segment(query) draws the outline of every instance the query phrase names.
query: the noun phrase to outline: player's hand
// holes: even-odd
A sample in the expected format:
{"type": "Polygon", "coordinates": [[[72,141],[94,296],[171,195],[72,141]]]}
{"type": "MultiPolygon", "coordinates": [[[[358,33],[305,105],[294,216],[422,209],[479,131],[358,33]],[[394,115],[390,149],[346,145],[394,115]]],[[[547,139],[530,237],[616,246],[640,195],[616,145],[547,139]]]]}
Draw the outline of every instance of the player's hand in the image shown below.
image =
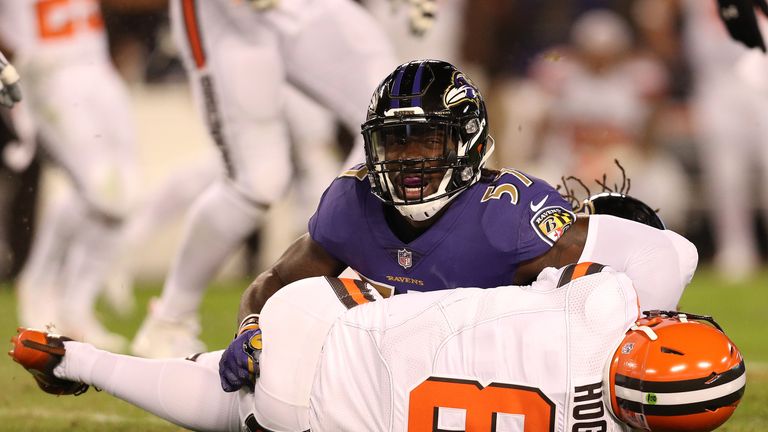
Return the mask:
{"type": "Polygon", "coordinates": [[[0,53],[0,104],[7,107],[12,107],[15,103],[20,101],[22,96],[19,84],[20,78],[15,68],[10,64],[2,53],[0,53]]]}
{"type": "Polygon", "coordinates": [[[422,36],[428,32],[433,27],[437,9],[436,0],[409,0],[411,8],[410,7],[409,19],[410,29],[411,33],[417,36],[422,36]]]}
{"type": "Polygon", "coordinates": [[[258,11],[265,11],[276,7],[280,0],[247,0],[251,7],[258,11]]]}
{"type": "Polygon", "coordinates": [[[226,392],[233,392],[245,387],[253,391],[256,379],[259,375],[259,358],[262,347],[262,337],[261,330],[258,325],[258,315],[252,314],[245,318],[239,328],[237,335],[222,355],[219,365],[219,372],[222,389],[226,392]]]}
{"type": "Polygon", "coordinates": [[[768,16],[768,5],[765,0],[718,0],[719,14],[721,19],[725,24],[730,35],[734,39],[741,42],[750,48],[758,47],[764,52],[767,50],[756,19],[755,10],[758,7],[764,14],[768,16]]]}

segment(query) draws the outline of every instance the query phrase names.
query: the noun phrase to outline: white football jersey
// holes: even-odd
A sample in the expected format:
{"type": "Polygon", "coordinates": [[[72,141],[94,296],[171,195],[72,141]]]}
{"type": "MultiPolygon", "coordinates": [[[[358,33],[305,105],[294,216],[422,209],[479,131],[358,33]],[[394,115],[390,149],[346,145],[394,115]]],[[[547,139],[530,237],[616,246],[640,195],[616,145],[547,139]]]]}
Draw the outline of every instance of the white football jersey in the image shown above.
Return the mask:
{"type": "Polygon", "coordinates": [[[366,304],[351,309],[334,325],[325,341],[311,391],[310,422],[312,431],[523,431],[624,430],[622,425],[611,417],[603,401],[603,369],[628,327],[638,318],[638,300],[631,281],[623,274],[607,269],[583,278],[579,275],[601,270],[601,265],[585,263],[559,270],[545,269],[533,286],[486,289],[467,288],[405,295],[366,304]]]}
{"type": "Polygon", "coordinates": [[[78,62],[109,61],[105,31],[98,0],[0,0],[0,37],[15,53],[14,63],[21,67],[29,62],[43,65],[78,62]]]}

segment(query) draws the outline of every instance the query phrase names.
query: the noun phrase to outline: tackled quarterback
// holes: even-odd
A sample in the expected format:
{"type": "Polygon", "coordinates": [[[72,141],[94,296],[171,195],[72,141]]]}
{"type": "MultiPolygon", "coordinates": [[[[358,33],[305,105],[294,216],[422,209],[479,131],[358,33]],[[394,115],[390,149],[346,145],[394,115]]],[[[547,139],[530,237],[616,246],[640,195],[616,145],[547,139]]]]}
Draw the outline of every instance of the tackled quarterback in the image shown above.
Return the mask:
{"type": "Polygon", "coordinates": [[[204,353],[187,359],[150,360],[104,352],[89,345],[35,330],[19,329],[10,356],[32,373],[42,390],[56,394],[80,394],[91,384],[178,425],[195,430],[250,431],[420,431],[451,430],[480,431],[624,431],[630,428],[655,431],[712,431],[731,417],[743,394],[746,380],[744,361],[740,352],[712,318],[676,312],[650,311],[639,317],[637,294],[629,277],[597,263],[583,263],[545,270],[532,285],[484,289],[466,288],[382,298],[373,287],[356,280],[324,277],[307,279],[290,284],[269,299],[256,324],[252,320],[243,347],[256,367],[253,384],[235,392],[223,392],[216,369],[223,352],[204,353]]]}

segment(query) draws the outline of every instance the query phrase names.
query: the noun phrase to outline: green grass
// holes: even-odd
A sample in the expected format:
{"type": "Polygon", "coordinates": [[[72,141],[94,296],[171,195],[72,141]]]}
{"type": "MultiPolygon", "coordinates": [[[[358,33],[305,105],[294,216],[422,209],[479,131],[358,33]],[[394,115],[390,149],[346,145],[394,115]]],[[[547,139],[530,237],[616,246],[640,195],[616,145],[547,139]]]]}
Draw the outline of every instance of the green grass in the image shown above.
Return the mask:
{"type": "MultiPolygon", "coordinates": [[[[0,360],[0,396],[0,431],[148,431],[155,432],[178,431],[182,429],[102,392],[97,392],[92,389],[78,397],[65,396],[61,397],[52,396],[40,391],[31,376],[7,357],[0,360]]],[[[202,337],[211,349],[220,349],[226,347],[236,327],[236,315],[241,289],[248,284],[244,281],[216,286],[209,290],[201,310],[203,325],[202,337]]],[[[150,297],[159,294],[159,285],[145,286],[137,290],[137,309],[129,316],[124,318],[116,317],[100,307],[100,319],[113,331],[132,337],[138,328],[146,312],[146,306],[150,297]]],[[[17,326],[14,295],[8,286],[0,288],[0,337],[9,340],[17,326]]]]}
{"type": "Polygon", "coordinates": [[[764,271],[757,277],[739,284],[731,284],[719,278],[709,268],[701,268],[684,294],[679,310],[712,315],[723,328],[745,357],[748,379],[745,395],[732,418],[718,430],[738,432],[768,432],[768,271],[764,271]]]}
{"type": "MultiPolygon", "coordinates": [[[[748,381],[746,394],[732,419],[719,430],[737,432],[768,432],[768,293],[768,270],[751,280],[741,284],[727,284],[706,268],[701,268],[681,301],[681,310],[713,315],[728,333],[747,359],[748,381]]],[[[177,431],[181,429],[106,394],[90,390],[80,397],[54,397],[41,392],[27,372],[8,359],[0,359],[0,431],[177,431]]],[[[235,314],[240,292],[247,282],[233,282],[219,285],[209,290],[202,307],[203,337],[211,350],[226,347],[235,325],[235,314]]],[[[100,317],[113,331],[130,336],[135,333],[144,315],[148,298],[159,293],[159,285],[141,286],[137,293],[137,310],[126,318],[116,318],[105,312],[100,317]]],[[[0,287],[0,337],[10,338],[16,325],[15,303],[12,291],[7,287],[0,287]]]]}

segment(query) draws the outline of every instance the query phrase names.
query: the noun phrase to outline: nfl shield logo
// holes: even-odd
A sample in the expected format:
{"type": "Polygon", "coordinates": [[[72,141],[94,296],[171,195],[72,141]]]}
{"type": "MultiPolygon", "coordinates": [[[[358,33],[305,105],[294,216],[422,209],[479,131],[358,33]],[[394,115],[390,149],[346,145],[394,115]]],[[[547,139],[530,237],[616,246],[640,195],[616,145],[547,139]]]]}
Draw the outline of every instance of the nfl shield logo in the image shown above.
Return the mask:
{"type": "Polygon", "coordinates": [[[399,265],[406,269],[412,267],[412,252],[406,249],[402,249],[397,251],[397,260],[399,265]]]}
{"type": "Polygon", "coordinates": [[[621,351],[623,355],[624,354],[628,354],[632,351],[634,347],[634,343],[632,342],[628,342],[623,346],[621,351]]]}

